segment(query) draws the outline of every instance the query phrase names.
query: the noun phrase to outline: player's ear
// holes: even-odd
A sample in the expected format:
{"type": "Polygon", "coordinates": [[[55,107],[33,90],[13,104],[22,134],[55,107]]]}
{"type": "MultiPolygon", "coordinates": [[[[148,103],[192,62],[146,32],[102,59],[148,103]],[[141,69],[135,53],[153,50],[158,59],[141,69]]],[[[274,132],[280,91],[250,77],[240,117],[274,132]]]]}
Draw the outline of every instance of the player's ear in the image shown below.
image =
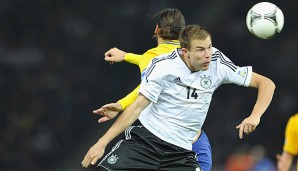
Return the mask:
{"type": "Polygon", "coordinates": [[[181,48],[182,53],[183,55],[187,55],[188,54],[188,50],[185,48],[181,48]]]}
{"type": "Polygon", "coordinates": [[[154,34],[157,35],[160,29],[159,28],[159,27],[157,23],[154,31],[154,34]]]}

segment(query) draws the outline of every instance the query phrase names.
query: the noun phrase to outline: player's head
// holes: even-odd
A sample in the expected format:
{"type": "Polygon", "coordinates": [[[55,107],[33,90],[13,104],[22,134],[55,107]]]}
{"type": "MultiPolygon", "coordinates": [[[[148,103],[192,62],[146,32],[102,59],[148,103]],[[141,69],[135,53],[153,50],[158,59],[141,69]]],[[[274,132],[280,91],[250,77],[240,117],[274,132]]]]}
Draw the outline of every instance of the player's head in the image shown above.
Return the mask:
{"type": "Polygon", "coordinates": [[[157,22],[156,28],[155,31],[155,36],[158,37],[159,37],[165,40],[178,40],[180,31],[185,27],[185,20],[183,15],[182,12],[177,9],[165,9],[156,14],[157,22]]]}
{"type": "Polygon", "coordinates": [[[209,67],[210,62],[212,53],[212,46],[211,35],[207,30],[202,27],[198,25],[189,25],[184,28],[181,32],[179,38],[180,43],[182,50],[183,55],[185,58],[186,62],[193,71],[203,70],[207,70],[209,67]]]}
{"type": "Polygon", "coordinates": [[[192,41],[195,40],[206,40],[208,37],[211,41],[211,35],[206,29],[199,25],[188,25],[182,30],[179,36],[179,40],[180,42],[181,48],[185,48],[189,50],[190,50],[192,41]]]}

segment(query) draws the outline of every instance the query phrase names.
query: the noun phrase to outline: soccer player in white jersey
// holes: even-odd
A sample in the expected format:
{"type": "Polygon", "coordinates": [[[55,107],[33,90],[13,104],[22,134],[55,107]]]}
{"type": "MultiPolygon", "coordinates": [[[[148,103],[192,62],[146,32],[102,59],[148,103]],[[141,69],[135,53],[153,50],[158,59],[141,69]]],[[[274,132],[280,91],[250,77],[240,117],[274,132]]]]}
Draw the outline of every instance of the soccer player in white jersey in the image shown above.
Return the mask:
{"type": "Polygon", "coordinates": [[[240,123],[236,128],[239,129],[239,137],[242,138],[244,133],[248,134],[256,129],[261,117],[271,102],[274,93],[275,85],[271,80],[263,76],[252,71],[252,67],[239,67],[233,64],[230,59],[218,50],[212,47],[211,35],[203,28],[197,25],[189,25],[181,32],[179,37],[181,48],[174,51],[169,55],[162,56],[158,58],[154,58],[147,68],[146,73],[143,78],[137,99],[122,113],[111,127],[89,150],[81,163],[83,167],[87,167],[91,164],[95,164],[99,158],[101,158],[108,143],[114,138],[126,129],[126,139],[120,141],[114,147],[111,152],[106,155],[99,164],[97,170],[165,170],[178,171],[199,170],[194,154],[191,150],[191,143],[196,133],[202,126],[206,117],[213,93],[221,84],[233,83],[242,86],[256,88],[258,92],[256,103],[251,114],[240,123]],[[139,118],[140,122],[138,126],[128,127],[139,118]]]}
{"type": "MultiPolygon", "coordinates": [[[[180,43],[178,40],[180,31],[185,27],[185,20],[183,15],[181,11],[177,9],[173,9],[169,8],[161,11],[155,15],[156,20],[156,24],[154,32],[154,36],[157,41],[157,46],[146,51],[144,54],[140,55],[141,54],[127,53],[117,48],[113,48],[109,50],[105,53],[105,60],[112,63],[125,61],[126,62],[137,65],[139,67],[141,74],[143,72],[153,58],[159,56],[163,54],[167,54],[180,47],[180,43]]],[[[212,151],[210,143],[207,134],[203,130],[199,130],[194,140],[193,139],[192,149],[196,154],[196,158],[201,168],[205,171],[210,171],[212,166],[212,151]]],[[[93,111],[95,114],[99,114],[103,116],[98,120],[100,123],[112,119],[117,116],[119,112],[124,110],[137,98],[140,85],[133,90],[133,91],[123,98],[115,103],[111,103],[104,105],[100,108],[93,111]]]]}

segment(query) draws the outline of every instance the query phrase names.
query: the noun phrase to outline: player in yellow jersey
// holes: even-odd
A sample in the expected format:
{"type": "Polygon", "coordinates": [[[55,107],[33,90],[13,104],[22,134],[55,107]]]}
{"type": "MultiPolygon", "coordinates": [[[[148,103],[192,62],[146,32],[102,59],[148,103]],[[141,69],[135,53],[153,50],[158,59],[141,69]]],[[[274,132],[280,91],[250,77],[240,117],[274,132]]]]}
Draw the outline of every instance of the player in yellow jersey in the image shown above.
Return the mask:
{"type": "MultiPolygon", "coordinates": [[[[175,49],[180,48],[180,43],[178,39],[180,31],[185,27],[185,22],[183,14],[179,10],[175,9],[165,9],[157,14],[155,17],[157,18],[157,23],[154,32],[155,37],[157,41],[158,46],[154,48],[150,49],[141,55],[131,53],[127,53],[117,48],[113,48],[109,50],[105,53],[105,60],[111,63],[118,62],[123,62],[123,61],[137,65],[138,65],[141,73],[144,71],[150,61],[154,58],[160,55],[170,53],[175,49]]],[[[197,160],[201,167],[205,171],[210,171],[212,164],[212,158],[211,147],[207,136],[203,131],[199,130],[198,133],[193,142],[193,150],[197,156],[197,160]]],[[[104,122],[115,117],[120,111],[125,109],[137,98],[138,94],[139,86],[129,94],[125,97],[115,103],[106,104],[99,109],[92,111],[96,114],[100,114],[104,116],[97,121],[104,122]]]]}
{"type": "MultiPolygon", "coordinates": [[[[285,142],[283,147],[283,151],[281,155],[278,154],[277,157],[277,163],[278,171],[287,171],[291,168],[294,158],[298,156],[298,113],[289,118],[286,128],[285,135],[285,142]]],[[[298,162],[297,160],[296,169],[297,171],[298,169],[298,162]]]]}
{"type": "MultiPolygon", "coordinates": [[[[111,62],[120,62],[125,61],[139,66],[140,72],[142,73],[148,64],[152,59],[153,58],[163,54],[169,53],[175,49],[180,47],[179,41],[177,40],[164,40],[160,37],[158,37],[158,46],[149,50],[142,55],[135,54],[131,53],[127,53],[117,48],[113,48],[106,52],[105,55],[105,60],[111,62]]],[[[109,104],[107,106],[114,107],[117,113],[121,110],[123,110],[128,106],[135,100],[138,95],[139,86],[132,91],[132,92],[122,99],[115,103],[109,104]]],[[[106,121],[106,119],[110,119],[108,117],[104,117],[99,120],[99,122],[106,121]]],[[[156,33],[157,33],[159,29],[157,25],[155,32],[156,33]]]]}

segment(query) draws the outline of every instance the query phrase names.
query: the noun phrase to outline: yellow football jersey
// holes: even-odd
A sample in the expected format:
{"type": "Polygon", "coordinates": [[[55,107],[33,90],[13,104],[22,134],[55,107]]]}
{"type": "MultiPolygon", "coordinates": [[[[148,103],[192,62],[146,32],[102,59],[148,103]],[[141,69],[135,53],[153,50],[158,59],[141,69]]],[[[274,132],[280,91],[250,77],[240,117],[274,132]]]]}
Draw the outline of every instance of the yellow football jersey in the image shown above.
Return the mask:
{"type": "Polygon", "coordinates": [[[288,122],[286,127],[285,138],[285,143],[283,149],[289,153],[293,155],[298,155],[298,113],[291,117],[290,118],[288,122]]]}
{"type": "MultiPolygon", "coordinates": [[[[294,116],[290,117],[290,118],[287,124],[285,134],[285,141],[284,145],[283,150],[295,156],[297,156],[298,154],[298,114],[297,112],[294,116]]],[[[298,160],[297,162],[297,170],[298,168],[298,160]]]]}
{"type": "MultiPolygon", "coordinates": [[[[157,47],[150,49],[143,54],[144,55],[139,55],[131,53],[127,53],[125,56],[125,61],[139,66],[140,71],[142,74],[142,71],[146,68],[149,63],[153,58],[163,54],[169,53],[175,49],[178,48],[180,48],[180,44],[178,40],[172,40],[168,41],[164,41],[160,43],[157,47]]],[[[123,110],[128,106],[136,99],[138,95],[138,91],[140,87],[140,85],[137,87],[130,93],[125,97],[118,101],[121,105],[123,110]]]]}

